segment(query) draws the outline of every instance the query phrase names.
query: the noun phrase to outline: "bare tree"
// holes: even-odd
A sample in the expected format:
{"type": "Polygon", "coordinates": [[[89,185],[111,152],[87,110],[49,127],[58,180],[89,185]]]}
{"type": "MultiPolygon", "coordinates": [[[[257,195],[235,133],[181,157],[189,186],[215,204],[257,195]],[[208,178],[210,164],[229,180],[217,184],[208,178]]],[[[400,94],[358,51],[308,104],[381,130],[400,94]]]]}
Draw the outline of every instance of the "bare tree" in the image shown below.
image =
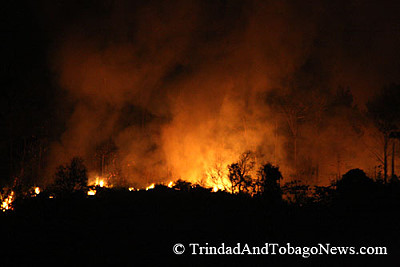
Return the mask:
{"type": "Polygon", "coordinates": [[[297,173],[298,157],[298,142],[300,134],[300,128],[301,124],[304,120],[309,109],[309,105],[307,104],[299,98],[294,97],[293,95],[287,94],[282,95],[276,93],[272,93],[268,98],[267,102],[273,107],[277,109],[283,116],[288,128],[291,138],[292,136],[293,152],[293,163],[294,169],[297,173]]]}
{"type": "Polygon", "coordinates": [[[393,84],[385,87],[381,91],[376,94],[372,100],[367,103],[367,116],[371,119],[375,126],[378,130],[380,134],[379,138],[382,143],[382,157],[378,153],[377,158],[383,163],[384,173],[384,182],[387,183],[388,163],[388,149],[391,141],[390,136],[392,132],[397,130],[399,125],[400,109],[400,85],[393,84]]]}
{"type": "Polygon", "coordinates": [[[228,177],[230,181],[231,185],[231,193],[252,193],[253,181],[251,176],[251,172],[254,168],[255,162],[253,152],[247,151],[240,156],[239,161],[228,166],[229,173],[228,177]]]}
{"type": "Polygon", "coordinates": [[[207,172],[207,176],[218,189],[226,190],[229,186],[226,181],[226,174],[224,174],[224,169],[221,162],[216,162],[218,163],[215,163],[213,168],[210,168],[207,172]]]}
{"type": "Polygon", "coordinates": [[[112,170],[116,169],[115,163],[117,148],[113,140],[108,140],[100,144],[96,149],[96,157],[99,163],[100,169],[100,173],[102,177],[112,170]]]}

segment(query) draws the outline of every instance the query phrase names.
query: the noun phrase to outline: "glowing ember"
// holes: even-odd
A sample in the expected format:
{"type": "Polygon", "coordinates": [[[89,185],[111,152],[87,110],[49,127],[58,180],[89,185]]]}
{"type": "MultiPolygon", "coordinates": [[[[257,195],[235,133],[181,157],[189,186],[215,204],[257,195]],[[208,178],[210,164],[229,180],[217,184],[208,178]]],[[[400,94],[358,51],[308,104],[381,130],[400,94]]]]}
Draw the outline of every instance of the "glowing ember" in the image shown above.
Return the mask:
{"type": "Polygon", "coordinates": [[[213,191],[212,189],[213,192],[217,192],[219,189],[215,184],[213,187],[213,191]]]}
{"type": "Polygon", "coordinates": [[[150,189],[154,189],[155,185],[153,182],[150,186],[146,187],[146,191],[150,189]]]}
{"type": "Polygon", "coordinates": [[[95,195],[96,194],[96,190],[92,189],[88,189],[90,190],[87,192],[87,195],[95,195]]]}
{"type": "Polygon", "coordinates": [[[50,194],[49,199],[55,198],[51,195],[50,194]]]}
{"type": "Polygon", "coordinates": [[[129,191],[135,191],[137,190],[133,187],[129,187],[129,191]]]}
{"type": "Polygon", "coordinates": [[[1,206],[1,209],[4,213],[7,210],[11,210],[13,209],[11,203],[12,205],[12,203],[14,199],[14,193],[15,192],[11,191],[10,195],[8,195],[6,199],[4,199],[1,206]]]}
{"type": "Polygon", "coordinates": [[[171,180],[168,185],[169,188],[171,188],[175,185],[174,184],[171,180]]]}
{"type": "Polygon", "coordinates": [[[40,194],[40,188],[39,187],[35,187],[35,193],[36,195],[40,194]]]}

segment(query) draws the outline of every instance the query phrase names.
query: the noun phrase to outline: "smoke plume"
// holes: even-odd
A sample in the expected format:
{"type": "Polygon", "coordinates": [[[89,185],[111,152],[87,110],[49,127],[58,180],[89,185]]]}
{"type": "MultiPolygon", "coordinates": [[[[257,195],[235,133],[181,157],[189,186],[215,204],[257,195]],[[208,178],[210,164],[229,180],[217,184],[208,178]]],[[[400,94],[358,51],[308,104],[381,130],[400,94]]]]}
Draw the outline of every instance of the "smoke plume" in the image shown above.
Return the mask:
{"type": "MultiPolygon", "coordinates": [[[[65,123],[66,130],[52,147],[50,170],[74,156],[82,156],[91,170],[95,169],[94,156],[101,145],[110,141],[115,144],[120,173],[128,182],[143,186],[150,183],[180,178],[192,181],[207,179],[207,175],[219,166],[223,168],[237,160],[242,153],[248,150],[254,151],[258,162],[272,162],[279,165],[287,179],[299,166],[318,179],[313,182],[323,183],[352,167],[366,167],[376,164],[360,137],[358,118],[349,116],[352,107],[332,107],[338,88],[349,86],[354,96],[353,106],[363,108],[363,104],[373,92],[399,75],[392,67],[397,63],[390,55],[399,44],[399,40],[390,40],[390,33],[378,30],[392,26],[391,18],[376,23],[371,31],[366,31],[371,22],[362,16],[383,12],[383,9],[348,1],[334,4],[329,1],[305,2],[299,1],[106,1],[92,3],[89,11],[75,3],[68,7],[79,9],[74,17],[60,19],[56,41],[51,56],[51,63],[57,75],[57,83],[65,91],[73,108],[65,123]],[[290,127],[291,114],[295,111],[310,114],[298,120],[296,133],[290,127]],[[293,138],[296,134],[296,156],[294,152],[293,138]]],[[[61,8],[54,6],[48,19],[54,19],[61,8]]]]}

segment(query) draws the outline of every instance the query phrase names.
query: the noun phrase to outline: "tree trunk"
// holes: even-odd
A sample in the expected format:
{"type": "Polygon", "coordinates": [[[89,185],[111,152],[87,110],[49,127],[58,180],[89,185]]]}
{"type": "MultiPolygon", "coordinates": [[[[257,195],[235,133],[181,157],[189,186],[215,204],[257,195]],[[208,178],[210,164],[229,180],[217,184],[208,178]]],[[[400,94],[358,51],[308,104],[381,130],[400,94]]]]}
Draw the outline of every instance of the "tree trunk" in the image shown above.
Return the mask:
{"type": "Polygon", "coordinates": [[[295,172],[297,175],[297,135],[295,135],[294,138],[294,166],[295,172]]]}
{"type": "Polygon", "coordinates": [[[387,136],[385,136],[384,139],[384,182],[386,185],[387,181],[387,175],[388,171],[387,168],[388,166],[387,161],[387,157],[388,141],[389,137],[387,136]]]}
{"type": "Polygon", "coordinates": [[[104,175],[104,157],[105,157],[103,153],[102,155],[101,170],[101,177],[105,176],[104,175]]]}
{"type": "Polygon", "coordinates": [[[274,164],[277,165],[277,154],[278,138],[278,122],[279,121],[275,120],[275,133],[274,140],[275,138],[274,143],[275,141],[274,146],[274,164]]]}
{"type": "Polygon", "coordinates": [[[392,179],[394,178],[395,174],[395,140],[393,140],[392,149],[392,174],[391,172],[392,179]]]}

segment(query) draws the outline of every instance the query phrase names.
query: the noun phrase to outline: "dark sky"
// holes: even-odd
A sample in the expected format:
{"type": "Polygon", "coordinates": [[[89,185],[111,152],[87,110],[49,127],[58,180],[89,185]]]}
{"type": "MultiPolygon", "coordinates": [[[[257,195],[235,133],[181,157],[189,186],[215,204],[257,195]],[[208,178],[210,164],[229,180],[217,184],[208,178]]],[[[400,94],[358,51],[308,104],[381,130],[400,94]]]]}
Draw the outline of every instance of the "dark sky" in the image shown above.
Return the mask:
{"type": "MultiPolygon", "coordinates": [[[[14,112],[13,108],[17,108],[23,105],[34,112],[38,112],[52,105],[56,83],[51,65],[51,56],[62,40],[72,32],[78,32],[87,38],[102,39],[104,43],[135,39],[135,34],[139,7],[153,8],[158,9],[169,4],[162,1],[37,1],[33,2],[7,1],[3,4],[1,18],[3,91],[2,114],[7,111],[7,116],[14,112]]],[[[317,29],[317,34],[312,36],[315,50],[315,57],[334,57],[338,53],[356,68],[361,65],[376,76],[380,76],[380,81],[397,82],[399,77],[400,52],[398,48],[400,43],[400,4],[396,1],[282,1],[292,13],[299,14],[288,19],[307,20],[307,15],[317,29]]],[[[217,38],[231,31],[240,30],[259,6],[264,6],[256,1],[202,1],[202,10],[195,15],[204,17],[197,38],[217,38]]],[[[303,32],[302,27],[289,30],[303,32]]],[[[276,13],[283,12],[277,8],[276,13]]]]}
{"type": "MultiPolygon", "coordinates": [[[[50,142],[57,141],[63,146],[68,143],[68,133],[79,128],[75,117],[106,113],[105,118],[115,129],[115,119],[108,118],[110,112],[105,110],[95,110],[77,113],[82,107],[100,103],[116,114],[132,105],[148,112],[149,116],[162,117],[172,121],[184,121],[176,110],[181,106],[176,99],[183,98],[185,103],[200,98],[215,98],[218,106],[226,94],[225,89],[214,89],[199,93],[195,89],[182,92],[193,81],[204,81],[204,86],[216,86],[218,79],[228,80],[232,77],[234,86],[248,86],[256,89],[235,92],[243,97],[259,91],[284,86],[287,80],[294,81],[299,84],[298,88],[349,86],[360,105],[386,84],[400,81],[400,2],[394,1],[220,1],[37,1],[31,2],[5,1],[1,10],[2,75],[1,122],[2,127],[1,156],[7,158],[10,150],[10,143],[20,145],[22,139],[33,136],[45,136],[50,142]],[[93,91],[85,82],[91,79],[78,77],[88,67],[104,76],[104,84],[108,83],[115,87],[110,95],[108,90],[93,91]],[[140,93],[124,85],[125,72],[139,73],[134,87],[141,87],[140,93]],[[98,54],[107,69],[96,69],[95,65],[98,54]],[[82,67],[79,59],[87,57],[92,60],[82,67]],[[267,81],[260,81],[264,71],[267,81]],[[162,100],[172,96],[173,101],[162,100]],[[142,100],[137,100],[139,93],[142,100]]],[[[157,127],[156,137],[172,128],[157,127]]],[[[106,132],[99,140],[116,133],[106,132]]],[[[164,160],[152,155],[153,161],[164,160]]],[[[8,161],[2,169],[7,170],[8,161]]]]}

